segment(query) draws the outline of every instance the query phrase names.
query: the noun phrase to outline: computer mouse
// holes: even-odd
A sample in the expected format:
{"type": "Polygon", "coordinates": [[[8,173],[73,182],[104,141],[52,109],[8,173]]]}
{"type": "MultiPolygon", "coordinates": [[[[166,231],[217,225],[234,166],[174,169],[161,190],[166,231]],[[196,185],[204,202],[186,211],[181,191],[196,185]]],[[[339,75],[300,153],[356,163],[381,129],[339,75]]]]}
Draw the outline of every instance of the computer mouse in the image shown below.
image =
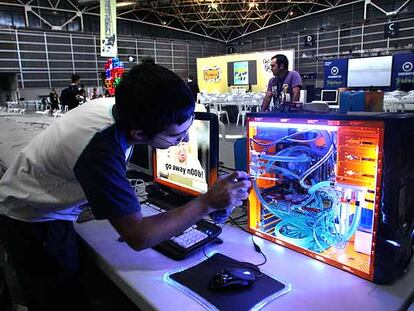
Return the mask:
{"type": "Polygon", "coordinates": [[[226,290],[246,288],[252,286],[252,285],[256,279],[256,275],[253,271],[246,268],[229,268],[218,271],[209,282],[209,288],[213,290],[226,290]]]}
{"type": "Polygon", "coordinates": [[[147,184],[145,187],[146,192],[151,196],[156,196],[161,194],[161,190],[159,186],[160,185],[154,184],[147,184]]]}

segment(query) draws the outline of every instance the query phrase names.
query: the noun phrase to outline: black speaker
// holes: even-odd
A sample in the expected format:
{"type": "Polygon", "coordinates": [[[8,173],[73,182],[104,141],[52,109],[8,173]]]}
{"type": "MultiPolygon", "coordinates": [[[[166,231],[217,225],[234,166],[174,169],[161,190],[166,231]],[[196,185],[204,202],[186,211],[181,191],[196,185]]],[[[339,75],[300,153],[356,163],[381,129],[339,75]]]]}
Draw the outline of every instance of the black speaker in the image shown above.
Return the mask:
{"type": "Polygon", "coordinates": [[[231,54],[235,53],[235,48],[233,47],[227,47],[227,54],[231,54]]]}
{"type": "Polygon", "coordinates": [[[313,35],[306,35],[304,38],[304,43],[305,47],[313,47],[315,43],[315,36],[313,35]]]}
{"type": "Polygon", "coordinates": [[[399,23],[395,22],[390,22],[384,25],[384,38],[394,38],[399,36],[399,23]]]}

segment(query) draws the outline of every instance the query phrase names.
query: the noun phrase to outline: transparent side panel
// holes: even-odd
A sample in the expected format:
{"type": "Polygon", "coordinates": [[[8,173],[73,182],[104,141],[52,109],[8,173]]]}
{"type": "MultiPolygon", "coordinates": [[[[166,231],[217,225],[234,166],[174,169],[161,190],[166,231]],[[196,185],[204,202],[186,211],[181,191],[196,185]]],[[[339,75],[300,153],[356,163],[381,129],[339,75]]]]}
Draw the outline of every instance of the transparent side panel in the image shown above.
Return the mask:
{"type": "Polygon", "coordinates": [[[255,230],[259,235],[331,264],[366,277],[371,273],[374,219],[379,151],[382,131],[378,124],[326,121],[275,118],[268,120],[250,121],[248,130],[249,166],[250,174],[253,180],[253,189],[249,198],[249,227],[255,230]]]}

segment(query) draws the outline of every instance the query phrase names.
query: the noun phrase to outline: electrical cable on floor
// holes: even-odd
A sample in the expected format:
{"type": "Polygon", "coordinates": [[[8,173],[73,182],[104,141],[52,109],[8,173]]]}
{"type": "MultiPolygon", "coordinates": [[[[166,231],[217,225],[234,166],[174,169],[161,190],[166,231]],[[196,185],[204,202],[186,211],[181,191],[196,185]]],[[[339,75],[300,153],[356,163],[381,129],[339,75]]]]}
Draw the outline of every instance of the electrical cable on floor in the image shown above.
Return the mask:
{"type": "MultiPolygon", "coordinates": [[[[255,242],[252,234],[235,221],[234,220],[233,218],[229,217],[231,223],[235,225],[251,236],[251,240],[253,244],[255,251],[259,253],[263,256],[264,260],[264,261],[259,264],[253,264],[254,266],[259,267],[263,265],[267,262],[267,258],[266,256],[261,249],[259,245],[255,242]]],[[[206,258],[210,258],[205,252],[205,247],[203,247],[203,253],[206,258]]]]}
{"type": "Polygon", "coordinates": [[[414,300],[414,290],[412,290],[408,297],[407,297],[403,303],[397,310],[398,311],[404,311],[408,310],[411,305],[413,304],[414,300]]]}
{"type": "Polygon", "coordinates": [[[236,171],[236,169],[228,167],[223,165],[219,165],[219,168],[225,169],[231,171],[231,172],[236,171]]]}
{"type": "MultiPolygon", "coordinates": [[[[233,219],[232,217],[233,221],[237,221],[242,218],[247,217],[247,209],[244,209],[242,215],[240,215],[234,218],[233,219]]],[[[230,220],[227,221],[230,222],[230,220]]],[[[245,222],[244,220],[243,222],[245,222]]],[[[240,222],[239,223],[240,225],[240,222]]]]}

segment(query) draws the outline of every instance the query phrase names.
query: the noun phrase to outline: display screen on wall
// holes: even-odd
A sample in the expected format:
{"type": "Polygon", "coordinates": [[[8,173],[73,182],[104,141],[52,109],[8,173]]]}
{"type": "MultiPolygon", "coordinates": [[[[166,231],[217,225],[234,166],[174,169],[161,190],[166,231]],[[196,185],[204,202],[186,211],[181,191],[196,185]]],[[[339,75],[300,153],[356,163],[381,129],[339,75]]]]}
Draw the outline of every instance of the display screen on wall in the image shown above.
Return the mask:
{"type": "Polygon", "coordinates": [[[381,57],[376,57],[353,59],[349,59],[348,64],[348,87],[368,87],[372,86],[377,87],[389,87],[391,83],[392,60],[392,56],[383,56],[381,57]]]}
{"type": "Polygon", "coordinates": [[[227,62],[227,69],[228,85],[257,85],[257,65],[255,60],[251,60],[247,61],[227,62]]]}
{"type": "Polygon", "coordinates": [[[242,61],[244,62],[235,62],[234,65],[234,70],[233,75],[234,81],[234,85],[244,85],[249,84],[249,73],[248,62],[246,61],[242,61]]]}
{"type": "Polygon", "coordinates": [[[414,89],[414,53],[406,53],[402,54],[395,54],[393,57],[393,64],[392,85],[392,89],[397,89],[407,91],[414,89]]]}

